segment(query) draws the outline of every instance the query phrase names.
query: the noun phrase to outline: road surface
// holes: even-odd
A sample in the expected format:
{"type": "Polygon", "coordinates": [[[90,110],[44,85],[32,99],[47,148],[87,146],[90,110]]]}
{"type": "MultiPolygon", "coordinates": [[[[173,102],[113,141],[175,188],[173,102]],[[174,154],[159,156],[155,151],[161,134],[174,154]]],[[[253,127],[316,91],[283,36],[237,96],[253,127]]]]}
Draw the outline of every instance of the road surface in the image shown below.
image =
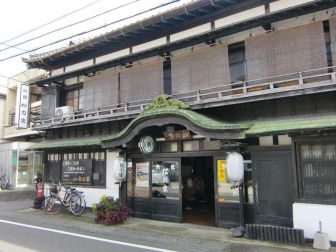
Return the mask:
{"type": "Polygon", "coordinates": [[[167,251],[173,251],[133,243],[125,242],[92,236],[64,231],[55,229],[45,228],[32,225],[28,225],[21,223],[3,220],[0,219],[0,252],[33,252],[37,251],[50,252],[71,252],[75,251],[88,252],[101,252],[111,251],[115,252],[152,251],[156,251],[160,252],[167,251]]]}

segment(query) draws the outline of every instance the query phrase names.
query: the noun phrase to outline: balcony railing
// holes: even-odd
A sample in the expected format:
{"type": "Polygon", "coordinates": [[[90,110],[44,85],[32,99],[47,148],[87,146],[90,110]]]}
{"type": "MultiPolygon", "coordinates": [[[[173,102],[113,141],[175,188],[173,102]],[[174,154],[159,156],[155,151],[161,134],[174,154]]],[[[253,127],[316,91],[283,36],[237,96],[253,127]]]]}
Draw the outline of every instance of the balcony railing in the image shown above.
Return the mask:
{"type": "MultiPolygon", "coordinates": [[[[285,97],[290,94],[301,94],[308,93],[308,89],[314,89],[314,92],[336,90],[336,76],[335,67],[328,67],[293,73],[269,77],[260,79],[221,85],[216,87],[197,90],[185,93],[174,94],[173,97],[187,103],[192,108],[199,108],[209,106],[213,107],[220,106],[227,104],[240,103],[252,98],[268,98],[285,97]]],[[[53,118],[42,120],[37,120],[32,128],[42,128],[64,124],[78,123],[82,121],[102,119],[113,118],[133,117],[139,113],[146,105],[152,101],[150,98],[146,100],[136,101],[112,105],[89,110],[83,110],[76,112],[72,115],[64,118],[53,118]]]]}

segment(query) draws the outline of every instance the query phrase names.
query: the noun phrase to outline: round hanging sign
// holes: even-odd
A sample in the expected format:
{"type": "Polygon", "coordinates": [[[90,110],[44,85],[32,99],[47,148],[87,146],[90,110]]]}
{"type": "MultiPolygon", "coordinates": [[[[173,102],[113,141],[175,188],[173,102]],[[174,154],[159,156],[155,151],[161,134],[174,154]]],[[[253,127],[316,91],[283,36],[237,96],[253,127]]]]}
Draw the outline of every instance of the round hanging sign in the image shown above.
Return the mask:
{"type": "Polygon", "coordinates": [[[139,142],[138,145],[138,146],[142,153],[146,154],[150,154],[150,153],[154,152],[155,147],[155,143],[154,139],[150,136],[145,136],[141,137],[139,142]]]}
{"type": "Polygon", "coordinates": [[[113,176],[116,182],[121,182],[125,179],[126,175],[126,163],[124,158],[116,158],[113,163],[113,176]]]}

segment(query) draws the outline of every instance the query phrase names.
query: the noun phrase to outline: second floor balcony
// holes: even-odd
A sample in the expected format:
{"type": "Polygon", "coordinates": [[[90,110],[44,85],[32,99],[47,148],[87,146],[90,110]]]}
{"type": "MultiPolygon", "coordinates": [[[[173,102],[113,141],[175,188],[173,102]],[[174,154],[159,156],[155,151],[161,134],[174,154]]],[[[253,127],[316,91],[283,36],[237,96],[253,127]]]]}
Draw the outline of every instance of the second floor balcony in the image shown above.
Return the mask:
{"type": "MultiPolygon", "coordinates": [[[[275,76],[260,79],[224,84],[211,88],[200,89],[189,92],[172,94],[173,98],[181,100],[187,104],[194,110],[238,104],[270,99],[278,99],[295,96],[320,93],[325,92],[336,91],[336,74],[335,67],[329,67],[325,68],[321,68],[275,76]]],[[[92,109],[79,110],[51,117],[33,122],[33,129],[38,130],[42,130],[52,128],[57,128],[75,125],[107,121],[133,118],[142,111],[142,109],[153,99],[143,99],[145,100],[134,101],[123,103],[113,104],[92,109]]]]}

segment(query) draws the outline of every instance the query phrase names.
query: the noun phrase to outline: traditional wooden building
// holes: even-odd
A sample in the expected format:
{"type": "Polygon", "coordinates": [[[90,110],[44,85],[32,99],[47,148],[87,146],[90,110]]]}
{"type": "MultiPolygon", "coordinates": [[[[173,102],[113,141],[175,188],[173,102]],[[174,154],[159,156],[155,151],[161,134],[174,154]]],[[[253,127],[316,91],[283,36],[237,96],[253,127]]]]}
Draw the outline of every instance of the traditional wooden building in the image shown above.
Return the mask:
{"type": "Polygon", "coordinates": [[[304,228],[306,238],[311,238],[318,229],[318,221],[322,221],[324,230],[335,242],[336,179],[336,102],[335,81],[336,37],[335,0],[319,0],[253,0],[249,1],[201,0],[165,12],[84,42],[24,60],[30,67],[49,70],[48,78],[30,83],[42,87],[41,120],[34,125],[35,130],[45,131],[45,141],[34,148],[45,152],[45,180],[51,182],[61,180],[84,187],[89,203],[94,203],[101,194],[109,194],[122,199],[132,208],[135,216],[179,222],[189,222],[226,227],[236,226],[239,222],[239,198],[225,179],[224,161],[228,152],[237,151],[243,154],[245,162],[244,199],[243,209],[247,223],[268,224],[304,228]],[[127,176],[120,189],[113,178],[113,162],[118,156],[127,159],[127,176]]]}

